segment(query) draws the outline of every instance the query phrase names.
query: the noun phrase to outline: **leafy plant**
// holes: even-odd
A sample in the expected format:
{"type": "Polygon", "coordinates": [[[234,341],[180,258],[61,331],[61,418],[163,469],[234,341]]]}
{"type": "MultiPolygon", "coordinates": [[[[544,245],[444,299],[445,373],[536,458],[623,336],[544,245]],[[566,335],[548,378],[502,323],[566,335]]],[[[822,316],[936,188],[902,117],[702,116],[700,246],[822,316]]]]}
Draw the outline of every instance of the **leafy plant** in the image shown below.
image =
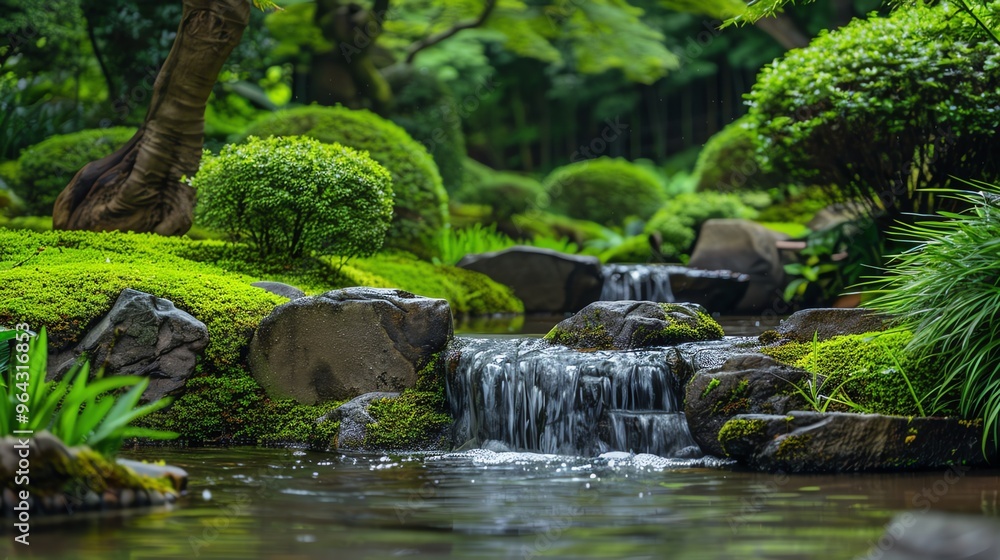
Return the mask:
{"type": "Polygon", "coordinates": [[[106,456],[112,456],[119,450],[125,438],[140,437],[155,439],[171,439],[177,437],[176,433],[132,426],[134,421],[169,405],[172,399],[167,398],[140,406],[139,401],[149,382],[148,378],[136,376],[119,376],[103,377],[103,372],[99,372],[94,380],[89,379],[90,368],[87,362],[78,363],[58,381],[45,382],[47,359],[47,337],[44,327],[36,338],[27,343],[26,331],[2,331],[0,340],[12,337],[9,333],[15,332],[17,356],[26,356],[9,360],[6,386],[0,393],[0,436],[12,435],[15,430],[49,431],[69,446],[85,445],[106,456]],[[128,390],[118,397],[115,392],[122,389],[128,390]]]}
{"type": "Polygon", "coordinates": [[[427,149],[397,125],[367,110],[354,110],[343,107],[308,106],[274,113],[250,124],[242,138],[303,135],[327,143],[336,143],[361,151],[367,151],[371,158],[386,168],[391,175],[394,196],[392,224],[385,237],[385,247],[404,250],[428,259],[438,254],[437,242],[441,232],[448,224],[448,197],[436,164],[427,149]]]}
{"type": "Polygon", "coordinates": [[[442,237],[442,257],[439,259],[440,263],[453,265],[460,261],[466,255],[503,250],[517,245],[527,245],[542,248],[546,248],[565,253],[578,253],[579,247],[566,238],[556,239],[541,237],[536,237],[530,240],[518,241],[496,230],[496,224],[485,225],[476,222],[472,227],[457,229],[447,229],[442,237]]]}
{"type": "Polygon", "coordinates": [[[1000,161],[993,156],[998,146],[996,107],[1000,105],[1000,44],[973,39],[982,34],[974,18],[944,2],[931,4],[916,3],[894,11],[890,16],[856,20],[841,29],[820,35],[807,48],[791,50],[784,58],[764,68],[747,99],[750,106],[747,118],[756,124],[758,161],[765,172],[776,174],[795,184],[821,186],[830,197],[864,201],[872,214],[889,218],[930,211],[939,202],[928,188],[949,187],[953,177],[979,176],[991,180],[1000,176],[1000,161]]]}
{"type": "Polygon", "coordinates": [[[810,305],[832,301],[858,282],[882,263],[883,244],[874,221],[869,218],[862,218],[856,221],[846,221],[829,228],[810,234],[807,238],[807,246],[799,254],[803,261],[784,265],[785,272],[792,278],[784,292],[784,300],[810,305]]]}
{"type": "Polygon", "coordinates": [[[846,404],[852,408],[860,407],[846,395],[843,389],[851,380],[849,375],[831,390],[827,390],[826,386],[831,380],[831,376],[824,376],[815,365],[820,356],[820,349],[817,332],[813,338],[811,355],[813,362],[804,369],[810,373],[810,377],[801,385],[790,383],[796,392],[816,411],[822,413],[827,412],[829,406],[833,403],[846,404]]]}
{"type": "Polygon", "coordinates": [[[594,221],[606,226],[623,225],[628,217],[647,219],[664,203],[664,193],[659,179],[653,172],[625,160],[602,157],[596,159],[583,161],[558,168],[548,175],[543,183],[554,208],[573,218],[594,221]]]}
{"type": "Polygon", "coordinates": [[[938,218],[895,227],[894,235],[911,247],[892,257],[888,264],[886,277],[868,283],[868,293],[877,296],[868,304],[874,308],[897,315],[901,323],[915,333],[907,348],[916,355],[932,357],[940,362],[941,379],[934,394],[933,409],[938,410],[957,404],[958,411],[964,418],[983,418],[986,436],[983,443],[1000,441],[1000,322],[996,322],[996,311],[1000,306],[1000,187],[974,181],[970,186],[983,190],[979,192],[940,191],[936,193],[956,200],[972,207],[959,213],[938,211],[938,218]]]}
{"type": "Polygon", "coordinates": [[[200,195],[196,215],[202,224],[228,233],[236,240],[247,239],[264,255],[282,255],[294,258],[312,251],[349,258],[374,254],[381,246],[392,217],[392,191],[389,173],[364,153],[336,144],[325,144],[308,137],[272,137],[264,140],[251,137],[246,143],[226,146],[218,157],[207,157],[193,182],[200,195]]]}

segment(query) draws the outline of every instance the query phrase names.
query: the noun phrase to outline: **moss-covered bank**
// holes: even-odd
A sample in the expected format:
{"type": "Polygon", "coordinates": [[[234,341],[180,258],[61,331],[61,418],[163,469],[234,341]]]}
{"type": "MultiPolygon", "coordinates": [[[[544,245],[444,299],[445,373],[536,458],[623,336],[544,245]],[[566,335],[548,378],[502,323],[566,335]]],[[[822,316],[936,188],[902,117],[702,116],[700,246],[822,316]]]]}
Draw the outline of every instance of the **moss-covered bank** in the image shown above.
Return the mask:
{"type": "Polygon", "coordinates": [[[211,339],[184,393],[171,408],[150,418],[150,425],[180,432],[184,443],[242,443],[253,444],[308,443],[322,447],[333,440],[338,428],[332,423],[317,424],[315,420],[341,403],[310,406],[269,398],[248,372],[244,362],[247,347],[259,322],[286,299],[251,286],[251,282],[267,279],[295,284],[312,294],[358,284],[395,287],[433,297],[448,298],[456,312],[508,312],[521,310],[520,302],[505,288],[476,273],[433,265],[400,255],[380,256],[352,261],[339,270],[336,259],[308,259],[293,263],[261,263],[253,260],[251,251],[239,245],[142,234],[74,232],[31,232],[0,229],[0,324],[27,323],[35,329],[46,326],[54,345],[72,345],[111,307],[123,288],[133,288],[167,299],[206,324],[211,339]]]}

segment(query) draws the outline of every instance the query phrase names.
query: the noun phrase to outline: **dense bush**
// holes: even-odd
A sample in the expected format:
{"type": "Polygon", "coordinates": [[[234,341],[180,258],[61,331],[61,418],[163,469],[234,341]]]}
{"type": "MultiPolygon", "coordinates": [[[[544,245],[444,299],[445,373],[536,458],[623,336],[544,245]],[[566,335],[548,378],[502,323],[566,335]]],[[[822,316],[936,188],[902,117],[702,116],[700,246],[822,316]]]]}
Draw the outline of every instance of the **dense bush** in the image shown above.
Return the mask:
{"type": "Polygon", "coordinates": [[[983,32],[970,16],[950,10],[943,3],[933,7],[916,3],[884,17],[872,17],[822,35],[807,48],[790,51],[780,62],[765,67],[748,97],[750,105],[749,117],[759,124],[760,143],[758,153],[761,165],[797,184],[818,184],[846,198],[864,197],[895,216],[908,211],[924,211],[931,207],[935,195],[917,188],[947,186],[953,177],[1000,177],[1000,161],[997,157],[1000,122],[1000,46],[990,40],[979,40],[983,32]]]}
{"type": "Polygon", "coordinates": [[[934,411],[957,409],[967,419],[983,419],[987,436],[995,445],[1000,439],[1000,325],[996,320],[996,311],[1000,306],[1000,260],[997,253],[1000,240],[1000,188],[979,184],[984,192],[955,195],[972,208],[960,214],[942,213],[944,220],[920,222],[897,229],[895,234],[912,247],[890,260],[887,277],[875,283],[877,297],[870,302],[871,306],[900,317],[903,324],[915,333],[907,349],[916,357],[936,359],[939,365],[936,390],[932,394],[934,411]]]}
{"type": "Polygon", "coordinates": [[[491,210],[491,220],[498,222],[507,222],[516,214],[521,214],[530,208],[544,191],[541,183],[530,177],[508,172],[497,171],[469,159],[466,168],[478,168],[473,172],[467,174],[465,186],[454,197],[464,203],[488,206],[491,210]]]}
{"type": "Polygon", "coordinates": [[[463,186],[464,180],[463,162],[467,159],[465,139],[460,116],[453,96],[447,87],[431,73],[408,72],[403,83],[395,83],[391,120],[402,127],[416,140],[426,147],[437,165],[445,188],[449,194],[453,194],[463,186]]]}
{"type": "Polygon", "coordinates": [[[206,157],[193,182],[199,198],[196,216],[200,223],[227,233],[235,240],[251,242],[263,255],[282,255],[294,258],[311,251],[348,257],[371,255],[380,248],[392,216],[392,191],[389,173],[364,153],[336,144],[325,144],[307,137],[273,137],[265,139],[250,137],[245,144],[228,144],[217,157],[206,157]]]}
{"type": "Polygon", "coordinates": [[[758,139],[755,122],[745,116],[728,125],[709,139],[699,154],[694,173],[699,191],[710,191],[729,192],[747,189],[773,186],[774,178],[765,176],[758,163],[758,139]]]}
{"type": "Polygon", "coordinates": [[[730,219],[734,218],[753,219],[757,214],[755,209],[745,204],[739,195],[713,192],[683,193],[671,199],[658,210],[647,223],[645,231],[649,234],[658,233],[661,239],[661,254],[667,257],[676,256],[687,252],[691,247],[702,224],[709,219],[730,219]]]}
{"type": "Polygon", "coordinates": [[[337,143],[360,150],[364,150],[391,173],[395,200],[392,226],[386,236],[385,246],[408,251],[428,259],[438,253],[438,241],[441,230],[448,223],[447,198],[437,167],[425,148],[413,139],[399,126],[368,111],[334,107],[309,106],[280,112],[265,117],[250,125],[245,134],[261,137],[303,135],[312,137],[327,143],[337,143]]]}
{"type": "Polygon", "coordinates": [[[54,136],[24,150],[19,159],[19,180],[11,186],[24,202],[26,212],[33,215],[51,215],[56,198],[81,168],[88,163],[109,155],[129,141],[135,133],[136,129],[121,127],[85,130],[76,133],[54,136]]]}
{"type": "Polygon", "coordinates": [[[558,168],[548,175],[544,181],[546,191],[550,198],[553,209],[560,211],[573,218],[588,220],[611,226],[623,224],[628,217],[649,218],[664,202],[664,195],[658,178],[650,171],[625,160],[603,157],[598,159],[582,161],[558,168]]]}

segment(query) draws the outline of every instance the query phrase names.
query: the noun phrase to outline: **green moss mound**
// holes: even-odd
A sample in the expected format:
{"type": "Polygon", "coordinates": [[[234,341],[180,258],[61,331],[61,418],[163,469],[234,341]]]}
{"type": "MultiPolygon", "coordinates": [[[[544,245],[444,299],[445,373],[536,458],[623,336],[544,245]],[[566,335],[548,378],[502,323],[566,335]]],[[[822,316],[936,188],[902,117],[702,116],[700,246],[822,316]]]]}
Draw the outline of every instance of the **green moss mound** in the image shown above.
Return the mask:
{"type": "Polygon", "coordinates": [[[24,150],[19,159],[19,179],[10,186],[25,204],[25,212],[34,215],[51,215],[56,198],[80,169],[88,163],[105,157],[124,145],[135,135],[137,129],[122,127],[85,130],[76,133],[53,136],[24,150]]]}
{"type": "Polygon", "coordinates": [[[583,161],[558,168],[548,175],[544,181],[544,186],[554,209],[574,218],[592,221],[609,226],[624,224],[628,217],[649,218],[663,203],[665,198],[659,179],[649,170],[624,160],[604,157],[596,159],[583,161]]]}
{"type": "Polygon", "coordinates": [[[244,245],[164,237],[148,234],[73,232],[37,232],[0,229],[0,324],[27,323],[36,329],[45,326],[54,344],[75,344],[91,325],[108,312],[122,290],[131,287],[169,300],[206,324],[211,339],[184,393],[169,409],[152,415],[144,424],[181,433],[186,443],[309,443],[321,448],[331,444],[339,426],[332,422],[318,424],[313,421],[341,403],[306,406],[287,400],[271,399],[249,374],[244,360],[246,349],[259,322],[285,299],[250,285],[260,279],[290,282],[312,293],[353,285],[400,288],[427,296],[450,298],[458,313],[472,311],[491,312],[524,309],[520,302],[507,289],[474,272],[431,265],[403,255],[358,259],[342,269],[358,275],[357,281],[336,272],[335,258],[300,260],[301,266],[258,262],[255,251],[244,245]]]}
{"type": "Polygon", "coordinates": [[[395,197],[393,223],[386,237],[385,246],[407,251],[427,259],[437,255],[440,231],[448,222],[447,195],[436,165],[424,146],[417,142],[399,126],[366,110],[353,110],[343,107],[328,107],[310,106],[278,112],[255,121],[247,129],[243,139],[253,136],[263,137],[304,135],[328,143],[337,143],[362,151],[367,151],[372,158],[390,171],[395,197]]]}
{"type": "MultiPolygon", "coordinates": [[[[843,383],[842,391],[857,405],[860,411],[890,415],[919,416],[919,408],[909,387],[913,386],[913,391],[925,406],[930,404],[927,397],[937,389],[943,374],[933,360],[916,358],[905,351],[914,334],[904,331],[889,331],[884,333],[870,333],[835,337],[817,344],[793,342],[774,347],[766,347],[761,350],[779,361],[819,374],[822,386],[831,391],[843,383]]],[[[830,409],[851,410],[843,405],[834,405],[830,409]]],[[[942,410],[939,414],[948,415],[954,411],[942,410]]]]}
{"type": "Polygon", "coordinates": [[[218,157],[206,157],[192,183],[198,194],[196,217],[202,225],[228,233],[232,239],[249,241],[264,255],[278,255],[295,258],[311,251],[348,257],[373,254],[381,247],[392,216],[393,195],[388,171],[364,153],[336,144],[325,144],[309,137],[272,137],[265,139],[251,137],[243,144],[226,145],[218,157]]]}

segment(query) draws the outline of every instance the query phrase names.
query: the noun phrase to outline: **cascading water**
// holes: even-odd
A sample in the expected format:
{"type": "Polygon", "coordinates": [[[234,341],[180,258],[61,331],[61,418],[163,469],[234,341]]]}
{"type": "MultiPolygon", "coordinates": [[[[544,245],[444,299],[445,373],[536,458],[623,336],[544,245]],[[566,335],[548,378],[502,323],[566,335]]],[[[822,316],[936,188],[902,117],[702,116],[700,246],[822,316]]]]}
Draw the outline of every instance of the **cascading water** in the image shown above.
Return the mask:
{"type": "Polygon", "coordinates": [[[609,451],[629,451],[671,457],[689,457],[702,455],[688,430],[686,419],[680,409],[677,381],[670,369],[665,350],[581,352],[535,339],[462,339],[458,361],[450,363],[447,384],[448,399],[456,421],[455,444],[481,445],[494,440],[514,450],[559,454],[592,456],[609,451]]]}
{"type": "Polygon", "coordinates": [[[688,270],[684,267],[667,265],[612,264],[602,267],[604,281],[601,297],[601,301],[617,301],[628,300],[651,301],[665,303],[671,303],[675,302],[671,284],[671,275],[683,275],[688,270]]]}

